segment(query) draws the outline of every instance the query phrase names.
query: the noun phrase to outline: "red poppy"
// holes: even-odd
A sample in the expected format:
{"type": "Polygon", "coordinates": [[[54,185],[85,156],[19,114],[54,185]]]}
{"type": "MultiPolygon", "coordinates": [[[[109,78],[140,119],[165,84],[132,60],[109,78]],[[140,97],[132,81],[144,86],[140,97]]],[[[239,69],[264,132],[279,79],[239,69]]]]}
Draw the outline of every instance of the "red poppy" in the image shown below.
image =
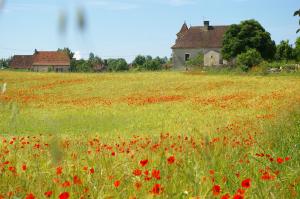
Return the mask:
{"type": "Polygon", "coordinates": [[[280,157],[278,159],[277,157],[277,162],[278,164],[282,164],[284,161],[284,159],[280,157]]]}
{"type": "Polygon", "coordinates": [[[229,195],[228,193],[224,195],[220,198],[223,199],[230,199],[230,194],[229,195]]]}
{"type": "Polygon", "coordinates": [[[170,156],[167,160],[169,164],[173,164],[175,161],[175,157],[174,156],[170,156]]]}
{"type": "Polygon", "coordinates": [[[153,169],[152,172],[152,177],[156,178],[158,181],[160,178],[160,170],[157,170],[153,169]]]}
{"type": "Polygon", "coordinates": [[[24,199],[35,199],[35,196],[31,193],[25,196],[27,197],[24,199]]]}
{"type": "Polygon", "coordinates": [[[16,173],[16,168],[12,166],[8,167],[8,170],[14,173],[15,171],[16,173]]]}
{"type": "Polygon", "coordinates": [[[146,158],[145,160],[141,160],[140,163],[142,167],[146,166],[148,164],[148,160],[146,158]]]}
{"type": "Polygon", "coordinates": [[[114,182],[114,185],[116,188],[120,186],[120,181],[118,180],[114,182]]]}
{"type": "Polygon", "coordinates": [[[135,188],[138,190],[142,187],[142,183],[140,182],[136,182],[135,184],[135,188]]]}
{"type": "Polygon", "coordinates": [[[94,174],[95,171],[94,168],[91,168],[90,170],[90,174],[94,174]]]}
{"type": "Polygon", "coordinates": [[[62,187],[70,187],[71,186],[71,182],[67,181],[65,181],[62,185],[62,187]]]}
{"type": "Polygon", "coordinates": [[[133,172],[134,175],[137,176],[141,176],[142,174],[142,170],[138,169],[135,169],[133,172]]]}
{"type": "Polygon", "coordinates": [[[73,183],[78,185],[82,184],[82,183],[79,177],[78,176],[74,176],[73,179],[73,183]]]}
{"type": "Polygon", "coordinates": [[[155,195],[159,195],[162,191],[162,188],[160,184],[155,184],[152,189],[151,192],[151,193],[155,195]]]}
{"type": "Polygon", "coordinates": [[[209,170],[209,173],[212,175],[214,175],[215,171],[213,170],[209,170]]]}
{"type": "Polygon", "coordinates": [[[285,157],[285,161],[291,160],[290,159],[290,157],[285,157]]]}
{"type": "Polygon", "coordinates": [[[59,199],[67,199],[71,196],[70,195],[68,192],[64,192],[59,195],[59,199]]]}
{"type": "Polygon", "coordinates": [[[239,194],[235,194],[233,197],[233,199],[244,199],[244,196],[239,194]]]}
{"type": "Polygon", "coordinates": [[[52,197],[50,196],[54,193],[52,191],[48,191],[43,194],[47,197],[52,197]]]}
{"type": "Polygon", "coordinates": [[[219,195],[221,191],[221,187],[218,185],[214,185],[212,189],[212,191],[214,196],[218,196],[219,195]]]}
{"type": "Polygon", "coordinates": [[[250,188],[251,184],[251,179],[248,178],[248,179],[243,180],[241,184],[243,188],[250,188]]]}
{"type": "Polygon", "coordinates": [[[23,164],[22,166],[22,170],[25,171],[26,171],[27,167],[26,164],[23,164]]]}
{"type": "Polygon", "coordinates": [[[56,169],[56,173],[57,175],[61,175],[62,173],[62,169],[63,171],[62,167],[57,167],[56,169]]]}

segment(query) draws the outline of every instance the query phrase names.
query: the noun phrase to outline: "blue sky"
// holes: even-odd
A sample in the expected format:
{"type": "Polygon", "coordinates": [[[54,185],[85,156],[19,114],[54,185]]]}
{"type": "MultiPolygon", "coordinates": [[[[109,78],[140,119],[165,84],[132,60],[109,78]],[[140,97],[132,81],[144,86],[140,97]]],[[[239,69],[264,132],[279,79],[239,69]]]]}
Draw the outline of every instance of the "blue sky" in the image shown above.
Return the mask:
{"type": "Polygon", "coordinates": [[[298,18],[293,16],[293,12],[300,8],[300,0],[150,0],[146,1],[142,0],[48,0],[6,0],[0,12],[0,57],[8,57],[14,54],[32,54],[35,48],[39,50],[55,50],[60,47],[68,46],[83,57],[87,57],[90,51],[103,58],[114,57],[112,58],[122,57],[130,61],[138,54],[157,56],[171,56],[170,48],[176,38],[176,34],[185,20],[188,25],[202,25],[204,19],[210,21],[212,25],[227,25],[254,18],[259,21],[272,36],[277,43],[281,40],[289,39],[293,44],[297,36],[296,31],[298,27],[298,18]],[[76,25],[76,14],[79,7],[84,11],[87,21],[86,31],[79,31],[76,25]],[[67,28],[64,34],[59,34],[59,14],[64,12],[67,20],[67,28]]]}

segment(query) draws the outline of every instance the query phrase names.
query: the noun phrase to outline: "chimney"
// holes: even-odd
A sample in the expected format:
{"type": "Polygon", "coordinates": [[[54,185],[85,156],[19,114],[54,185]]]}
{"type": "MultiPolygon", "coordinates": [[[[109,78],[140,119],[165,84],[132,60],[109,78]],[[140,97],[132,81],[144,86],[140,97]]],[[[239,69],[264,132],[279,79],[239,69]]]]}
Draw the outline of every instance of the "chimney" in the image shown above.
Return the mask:
{"type": "Polygon", "coordinates": [[[209,30],[209,21],[204,21],[204,28],[205,30],[209,30]]]}

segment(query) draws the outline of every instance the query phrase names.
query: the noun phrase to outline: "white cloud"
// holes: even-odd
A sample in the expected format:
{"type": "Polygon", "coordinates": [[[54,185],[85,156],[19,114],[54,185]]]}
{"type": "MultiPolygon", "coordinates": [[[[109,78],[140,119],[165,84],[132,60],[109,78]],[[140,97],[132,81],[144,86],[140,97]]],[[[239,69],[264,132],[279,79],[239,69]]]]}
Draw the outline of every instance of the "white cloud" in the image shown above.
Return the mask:
{"type": "Polygon", "coordinates": [[[82,59],[81,52],[79,51],[75,51],[73,58],[76,58],[74,59],[78,60],[82,59]]]}

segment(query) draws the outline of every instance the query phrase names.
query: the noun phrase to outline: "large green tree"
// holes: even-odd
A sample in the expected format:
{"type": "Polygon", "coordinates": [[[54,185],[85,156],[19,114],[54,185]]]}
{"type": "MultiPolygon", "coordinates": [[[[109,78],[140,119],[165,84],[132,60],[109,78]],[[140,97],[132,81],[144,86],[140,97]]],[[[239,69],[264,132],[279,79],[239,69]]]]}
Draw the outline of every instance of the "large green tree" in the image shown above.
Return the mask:
{"type": "Polygon", "coordinates": [[[295,43],[294,54],[296,60],[299,61],[300,61],[300,37],[298,37],[295,43]]]}
{"type": "Polygon", "coordinates": [[[277,45],[276,50],[275,58],[278,60],[290,60],[294,59],[294,56],[293,49],[292,45],[289,44],[289,40],[285,40],[287,41],[281,41],[279,45],[277,45]]]}
{"type": "MultiPolygon", "coordinates": [[[[296,11],[295,10],[294,16],[299,16],[300,17],[300,9],[296,11]]],[[[297,31],[297,33],[300,32],[300,27],[297,31]]],[[[300,24],[300,19],[299,20],[299,26],[300,24]]]]}
{"type": "Polygon", "coordinates": [[[60,48],[56,51],[60,52],[64,52],[69,56],[70,60],[72,60],[74,56],[74,52],[72,52],[69,48],[65,47],[66,48],[60,49],[60,48]]]}
{"type": "Polygon", "coordinates": [[[276,51],[276,47],[275,43],[271,38],[270,33],[266,31],[258,21],[252,19],[252,20],[243,21],[239,24],[231,25],[224,35],[222,54],[224,59],[229,60],[235,58],[240,54],[245,52],[250,49],[254,49],[258,51],[264,59],[273,59],[276,51]]]}

